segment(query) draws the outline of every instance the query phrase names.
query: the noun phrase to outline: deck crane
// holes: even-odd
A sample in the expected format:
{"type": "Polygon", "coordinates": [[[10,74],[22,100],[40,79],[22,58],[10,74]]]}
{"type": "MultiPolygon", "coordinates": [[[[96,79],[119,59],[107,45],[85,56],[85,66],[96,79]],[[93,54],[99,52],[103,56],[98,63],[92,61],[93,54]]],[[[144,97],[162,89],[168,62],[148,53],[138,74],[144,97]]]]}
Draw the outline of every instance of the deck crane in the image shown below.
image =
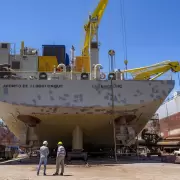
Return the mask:
{"type": "MultiPolygon", "coordinates": [[[[91,68],[93,67],[93,64],[99,64],[99,60],[98,35],[98,27],[99,25],[105,10],[108,4],[109,0],[100,0],[96,8],[90,16],[89,14],[89,18],[88,22],[84,25],[85,32],[85,36],[84,45],[82,49],[82,55],[76,57],[76,70],[80,72],[84,71],[87,72],[92,72],[91,68]]],[[[180,66],[179,62],[175,61],[173,61],[167,60],[169,61],[164,61],[159,63],[148,66],[137,68],[131,69],[127,69],[121,72],[124,73],[130,73],[132,76],[134,80],[154,80],[156,79],[170,70],[173,72],[179,72],[180,70],[180,66]]]]}
{"type": "Polygon", "coordinates": [[[168,61],[164,61],[150,66],[141,67],[139,68],[129,69],[122,72],[125,73],[130,73],[133,77],[134,80],[154,80],[156,79],[170,70],[175,73],[180,71],[180,66],[179,62],[175,61],[174,61],[166,60],[168,61]]]}
{"type": "MultiPolygon", "coordinates": [[[[84,29],[86,33],[84,42],[84,46],[82,50],[82,56],[89,56],[90,54],[89,55],[89,50],[91,43],[94,37],[95,38],[95,42],[98,43],[98,27],[104,13],[106,7],[108,3],[108,0],[100,0],[99,4],[98,5],[92,14],[92,15],[89,16],[89,21],[84,25],[84,29]]],[[[98,44],[95,45],[98,46],[98,44]]]]}
{"type": "Polygon", "coordinates": [[[93,71],[91,69],[94,63],[95,64],[99,64],[99,52],[98,31],[98,27],[108,3],[108,0],[100,0],[96,8],[90,16],[89,14],[89,18],[88,22],[84,25],[85,35],[84,45],[82,49],[82,55],[76,57],[76,71],[81,71],[79,72],[86,71],[84,72],[89,72],[93,71]]]}

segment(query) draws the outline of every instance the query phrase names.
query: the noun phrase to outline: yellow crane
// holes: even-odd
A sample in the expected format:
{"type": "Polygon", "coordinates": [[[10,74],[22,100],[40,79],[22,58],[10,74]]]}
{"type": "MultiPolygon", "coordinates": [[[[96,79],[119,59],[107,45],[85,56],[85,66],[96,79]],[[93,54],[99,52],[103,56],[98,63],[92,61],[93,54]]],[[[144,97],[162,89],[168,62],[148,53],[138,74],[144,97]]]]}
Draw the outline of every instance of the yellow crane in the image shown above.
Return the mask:
{"type": "MultiPolygon", "coordinates": [[[[80,68],[77,68],[78,71],[82,71],[82,67],[87,72],[91,72],[91,68],[92,64],[90,58],[91,58],[89,52],[90,54],[91,45],[92,47],[93,38],[96,38],[95,43],[98,43],[98,27],[99,25],[105,10],[108,4],[109,0],[100,0],[96,8],[93,13],[89,16],[89,21],[84,25],[85,35],[84,45],[82,49],[82,56],[76,57],[76,65],[80,68]]],[[[164,61],[159,63],[148,66],[137,68],[124,70],[123,73],[130,73],[132,76],[134,80],[152,80],[156,79],[162,75],[170,70],[173,72],[179,72],[180,70],[180,65],[178,61],[173,62],[168,60],[169,61],[164,61]]],[[[96,45],[98,49],[98,44],[96,44],[96,45]]]]}
{"type": "Polygon", "coordinates": [[[124,70],[123,73],[130,73],[133,77],[134,80],[152,80],[156,79],[162,75],[170,70],[175,73],[180,71],[180,66],[179,62],[175,61],[174,61],[166,60],[168,61],[159,62],[161,63],[154,64],[150,66],[148,66],[137,68],[124,70]]]}
{"type": "Polygon", "coordinates": [[[96,8],[90,16],[88,21],[84,26],[85,34],[85,38],[81,56],[77,56],[76,59],[76,71],[79,72],[83,72],[81,71],[87,72],[91,72],[92,63],[91,58],[91,56],[95,64],[97,64],[99,63],[98,46],[98,27],[108,3],[108,0],[100,0],[96,8]],[[96,51],[90,53],[92,47],[98,51],[94,52],[96,51]],[[95,55],[93,54],[96,53],[95,55]],[[96,60],[95,58],[96,56],[96,60]]]}
{"type": "Polygon", "coordinates": [[[89,50],[90,46],[89,48],[91,42],[96,34],[97,34],[97,30],[103,15],[108,3],[108,0],[100,0],[97,7],[96,8],[92,14],[93,15],[90,15],[89,21],[84,25],[84,29],[86,33],[85,37],[84,44],[82,51],[82,56],[89,56],[89,50]]]}

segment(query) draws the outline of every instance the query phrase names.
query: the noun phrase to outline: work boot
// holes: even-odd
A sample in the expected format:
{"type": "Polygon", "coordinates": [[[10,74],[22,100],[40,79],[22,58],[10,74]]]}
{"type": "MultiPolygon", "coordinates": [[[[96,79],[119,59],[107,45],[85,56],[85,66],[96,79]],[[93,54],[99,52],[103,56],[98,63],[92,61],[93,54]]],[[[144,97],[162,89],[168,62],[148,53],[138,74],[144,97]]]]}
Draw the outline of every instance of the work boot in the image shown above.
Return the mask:
{"type": "Polygon", "coordinates": [[[57,172],[52,175],[55,176],[59,174],[57,172]]]}
{"type": "Polygon", "coordinates": [[[60,176],[63,176],[63,173],[60,173],[60,176]]]}

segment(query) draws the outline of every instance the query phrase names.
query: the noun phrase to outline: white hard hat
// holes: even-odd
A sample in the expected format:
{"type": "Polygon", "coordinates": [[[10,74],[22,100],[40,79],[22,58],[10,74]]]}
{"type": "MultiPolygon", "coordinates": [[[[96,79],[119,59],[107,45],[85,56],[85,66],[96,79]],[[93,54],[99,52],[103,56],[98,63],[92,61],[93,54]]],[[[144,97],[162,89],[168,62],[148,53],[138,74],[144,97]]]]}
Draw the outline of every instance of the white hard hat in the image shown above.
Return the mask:
{"type": "Polygon", "coordinates": [[[48,145],[48,143],[49,142],[45,141],[44,140],[43,145],[48,145]]]}

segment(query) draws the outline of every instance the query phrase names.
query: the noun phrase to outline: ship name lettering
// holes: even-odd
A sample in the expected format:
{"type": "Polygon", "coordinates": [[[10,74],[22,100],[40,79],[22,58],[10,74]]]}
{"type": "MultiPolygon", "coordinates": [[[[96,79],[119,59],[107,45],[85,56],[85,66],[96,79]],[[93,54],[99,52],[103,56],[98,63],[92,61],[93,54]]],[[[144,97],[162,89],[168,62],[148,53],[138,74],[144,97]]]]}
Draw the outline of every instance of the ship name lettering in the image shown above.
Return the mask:
{"type": "MultiPolygon", "coordinates": [[[[100,89],[99,88],[105,89],[109,89],[112,88],[112,85],[92,85],[92,88],[98,89],[96,88],[100,89]]],[[[122,84],[113,84],[113,88],[118,88],[122,88],[122,84]]]]}
{"type": "Polygon", "coordinates": [[[23,88],[27,88],[28,86],[29,85],[23,84],[23,88]]]}
{"type": "Polygon", "coordinates": [[[22,85],[12,84],[7,84],[2,87],[5,87],[8,88],[6,87],[11,88],[20,88],[21,86],[22,85]]]}
{"type": "Polygon", "coordinates": [[[7,84],[3,85],[3,87],[10,88],[22,88],[20,87],[25,88],[63,88],[63,85],[53,84],[49,85],[43,84],[34,84],[36,85],[32,84],[28,85],[29,84],[21,84],[23,85],[19,84],[7,84]]]}
{"type": "Polygon", "coordinates": [[[122,88],[122,84],[114,84],[114,86],[113,84],[114,88],[122,88]]]}

